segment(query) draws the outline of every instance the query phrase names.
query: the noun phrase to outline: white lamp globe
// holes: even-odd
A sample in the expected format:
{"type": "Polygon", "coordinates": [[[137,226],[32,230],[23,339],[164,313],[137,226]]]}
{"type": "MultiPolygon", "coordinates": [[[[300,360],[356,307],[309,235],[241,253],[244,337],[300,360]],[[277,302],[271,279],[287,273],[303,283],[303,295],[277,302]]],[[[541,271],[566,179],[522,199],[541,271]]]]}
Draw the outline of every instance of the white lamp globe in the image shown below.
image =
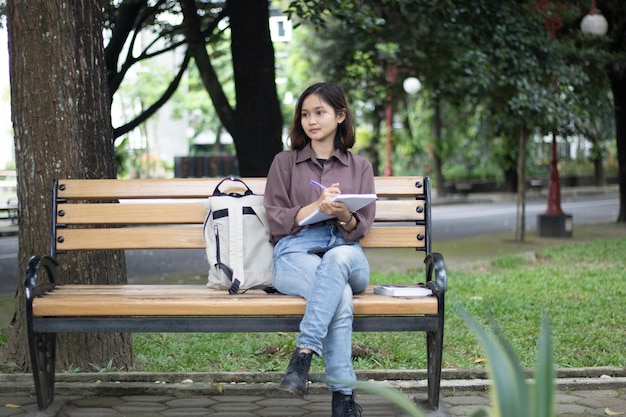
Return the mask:
{"type": "Polygon", "coordinates": [[[415,94],[419,91],[421,87],[421,83],[417,78],[413,77],[409,77],[404,80],[403,84],[403,88],[405,92],[411,95],[415,94]]]}
{"type": "Polygon", "coordinates": [[[608,30],[608,23],[605,17],[601,14],[592,12],[583,17],[581,21],[581,29],[583,33],[595,35],[602,36],[606,34],[608,30]]]}

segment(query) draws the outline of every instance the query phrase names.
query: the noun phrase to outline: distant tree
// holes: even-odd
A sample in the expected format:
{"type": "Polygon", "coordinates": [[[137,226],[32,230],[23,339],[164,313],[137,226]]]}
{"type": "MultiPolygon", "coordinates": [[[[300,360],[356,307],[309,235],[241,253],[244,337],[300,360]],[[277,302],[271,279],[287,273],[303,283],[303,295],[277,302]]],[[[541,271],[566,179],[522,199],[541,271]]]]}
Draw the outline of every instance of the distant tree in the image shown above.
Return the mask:
{"type": "MultiPolygon", "coordinates": [[[[420,79],[425,90],[431,90],[440,100],[475,100],[479,108],[487,109],[488,125],[494,137],[506,136],[515,141],[537,132],[556,132],[563,135],[592,132],[587,125],[584,132],[577,130],[575,121],[585,117],[585,110],[594,109],[598,112],[607,112],[606,108],[595,101],[591,104],[592,90],[604,90],[607,85],[604,79],[608,76],[613,96],[619,167],[620,197],[620,213],[617,221],[626,221],[626,46],[626,2],[619,0],[597,1],[609,23],[609,31],[605,40],[597,39],[580,42],[580,20],[589,10],[589,0],[576,0],[571,2],[539,1],[460,0],[453,2],[440,2],[429,0],[392,0],[382,4],[374,0],[362,0],[357,11],[352,1],[311,0],[306,2],[293,1],[290,6],[298,16],[322,28],[332,17],[341,20],[345,36],[359,46],[370,44],[369,51],[376,51],[375,45],[394,44],[396,48],[389,62],[414,73],[420,79]],[[593,55],[607,72],[597,77],[584,76],[589,63],[580,62],[594,50],[601,51],[593,55]],[[555,40],[542,25],[549,17],[559,17],[563,26],[555,40]],[[572,105],[577,101],[582,103],[586,96],[589,107],[572,105]],[[544,14],[535,12],[535,6],[545,5],[544,14]]],[[[506,164],[510,184],[519,184],[517,164],[506,164]]],[[[341,75],[346,63],[341,61],[329,74],[341,75]]],[[[378,82],[384,84],[383,72],[386,65],[379,65],[378,82]]],[[[602,119],[596,112],[592,111],[592,119],[602,119]]],[[[343,45],[341,39],[336,39],[336,45],[343,45]]],[[[361,82],[368,85],[371,80],[361,82]]]]}
{"type": "Polygon", "coordinates": [[[115,128],[115,136],[119,137],[145,121],[170,99],[180,84],[182,77],[192,57],[198,67],[210,100],[221,123],[233,138],[239,161],[240,175],[245,176],[265,176],[275,154],[282,150],[282,118],[274,80],[274,52],[269,29],[269,0],[230,0],[223,2],[208,2],[192,0],[163,0],[153,3],[146,0],[136,0],[131,2],[104,1],[108,27],[111,35],[106,48],[106,59],[111,99],[132,65],[160,54],[184,47],[186,52],[177,72],[159,98],[147,105],[144,110],[132,120],[115,128]],[[232,65],[234,77],[235,97],[229,97],[222,84],[222,74],[218,74],[212,62],[212,54],[207,51],[207,45],[224,40],[225,29],[219,23],[228,24],[232,65]],[[137,40],[142,31],[151,31],[155,39],[137,53],[137,40]]]}
{"type": "Polygon", "coordinates": [[[225,10],[229,17],[231,32],[231,49],[236,96],[236,104],[234,109],[229,103],[218,79],[207,52],[202,34],[201,21],[194,0],[180,0],[191,53],[200,71],[200,75],[224,127],[232,134],[236,148],[241,176],[265,176],[275,154],[282,150],[282,116],[276,91],[274,54],[269,31],[269,4],[267,0],[227,0],[225,10]]]}
{"type": "MultiPolygon", "coordinates": [[[[96,0],[12,0],[7,3],[12,119],[14,130],[18,184],[17,191],[20,204],[18,270],[24,272],[29,256],[49,253],[49,236],[51,187],[53,178],[116,178],[108,92],[104,62],[101,11],[96,0]]],[[[111,361],[115,367],[128,369],[132,364],[132,337],[126,334],[58,335],[57,365],[64,369],[71,366],[87,369],[93,364],[104,367],[111,361]]],[[[126,282],[126,267],[123,253],[116,251],[59,255],[61,282],[114,284],[126,282]]],[[[16,310],[10,335],[1,359],[4,363],[13,361],[20,370],[27,370],[29,365],[23,289],[17,282],[16,310]]]]}
{"type": "Polygon", "coordinates": [[[608,35],[609,41],[608,48],[611,58],[605,67],[610,81],[614,104],[616,136],[618,159],[618,173],[620,204],[620,208],[617,221],[622,223],[626,222],[626,3],[622,0],[608,0],[601,3],[601,8],[609,23],[609,31],[608,35]]]}

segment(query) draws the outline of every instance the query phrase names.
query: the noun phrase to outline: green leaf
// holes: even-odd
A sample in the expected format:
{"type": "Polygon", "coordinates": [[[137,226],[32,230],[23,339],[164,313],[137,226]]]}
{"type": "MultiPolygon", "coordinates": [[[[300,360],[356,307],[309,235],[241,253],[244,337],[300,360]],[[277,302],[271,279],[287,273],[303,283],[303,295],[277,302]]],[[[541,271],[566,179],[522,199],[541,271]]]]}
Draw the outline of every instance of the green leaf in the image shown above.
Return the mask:
{"type": "Polygon", "coordinates": [[[553,351],[549,321],[547,315],[543,315],[535,372],[534,393],[533,404],[534,410],[533,417],[552,417],[555,415],[554,394],[555,390],[554,381],[553,351]]]}
{"type": "Polygon", "coordinates": [[[529,417],[528,385],[517,359],[510,350],[502,346],[500,339],[488,332],[469,315],[463,307],[459,305],[458,308],[461,315],[478,337],[485,351],[488,361],[488,372],[492,381],[491,394],[492,407],[494,416],[517,417],[529,417]]]}

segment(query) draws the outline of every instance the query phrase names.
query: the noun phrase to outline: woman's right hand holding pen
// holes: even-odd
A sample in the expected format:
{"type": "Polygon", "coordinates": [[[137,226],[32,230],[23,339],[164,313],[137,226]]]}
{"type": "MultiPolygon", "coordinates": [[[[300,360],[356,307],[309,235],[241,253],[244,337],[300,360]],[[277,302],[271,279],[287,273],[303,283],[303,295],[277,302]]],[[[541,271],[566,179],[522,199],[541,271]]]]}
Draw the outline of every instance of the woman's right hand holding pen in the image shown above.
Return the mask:
{"type": "Polygon", "coordinates": [[[296,216],[295,223],[297,225],[299,221],[315,211],[318,210],[326,214],[337,216],[343,214],[345,205],[342,203],[333,203],[331,199],[341,193],[340,187],[340,183],[334,183],[327,187],[320,184],[315,181],[311,180],[311,184],[321,189],[319,198],[317,200],[306,206],[302,207],[296,216]]]}
{"type": "Polygon", "coordinates": [[[350,219],[352,215],[345,204],[342,202],[335,202],[331,200],[342,192],[339,187],[340,183],[333,183],[332,185],[322,190],[319,198],[317,201],[318,205],[317,209],[326,214],[334,216],[341,220],[346,219],[350,219]]]}

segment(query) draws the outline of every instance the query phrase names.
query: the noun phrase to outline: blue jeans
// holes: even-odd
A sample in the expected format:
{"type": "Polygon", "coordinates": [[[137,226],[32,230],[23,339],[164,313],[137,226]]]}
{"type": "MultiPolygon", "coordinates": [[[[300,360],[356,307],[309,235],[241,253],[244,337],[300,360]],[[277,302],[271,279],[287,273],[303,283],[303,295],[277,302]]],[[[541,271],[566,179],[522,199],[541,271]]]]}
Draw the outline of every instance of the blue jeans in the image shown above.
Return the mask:
{"type": "Polygon", "coordinates": [[[353,309],[352,295],[364,291],[369,282],[369,265],[361,247],[358,243],[334,247],[326,252],[323,257],[306,252],[313,248],[346,243],[336,226],[323,226],[312,228],[305,228],[296,234],[283,237],[276,244],[274,254],[274,286],[280,293],[300,296],[306,299],[306,310],[300,324],[300,333],[296,342],[298,349],[310,349],[323,358],[326,368],[327,383],[331,391],[338,391],[351,395],[356,379],[351,360],[353,309]]]}

